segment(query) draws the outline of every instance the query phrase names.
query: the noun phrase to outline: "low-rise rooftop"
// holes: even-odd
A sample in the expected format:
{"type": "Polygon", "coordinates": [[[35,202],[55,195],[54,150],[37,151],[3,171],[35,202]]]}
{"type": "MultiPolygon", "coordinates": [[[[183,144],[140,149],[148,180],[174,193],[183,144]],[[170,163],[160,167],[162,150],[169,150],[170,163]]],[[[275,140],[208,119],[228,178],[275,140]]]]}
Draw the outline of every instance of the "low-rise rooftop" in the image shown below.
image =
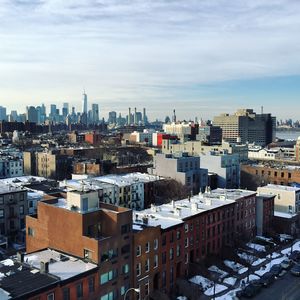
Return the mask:
{"type": "MultiPolygon", "coordinates": [[[[229,205],[235,202],[234,200],[216,195],[210,194],[200,194],[187,199],[175,201],[165,204],[158,206],[152,205],[150,209],[146,209],[141,211],[137,211],[133,213],[133,221],[134,225],[153,226],[161,226],[162,229],[164,229],[178,225],[182,223],[186,219],[190,217],[213,209],[224,206],[229,205]]],[[[138,230],[137,227],[133,229],[138,230]]]]}
{"type": "Polygon", "coordinates": [[[268,185],[258,188],[261,189],[270,189],[280,191],[299,192],[300,190],[300,188],[291,186],[279,185],[272,184],[268,184],[268,185]]]}

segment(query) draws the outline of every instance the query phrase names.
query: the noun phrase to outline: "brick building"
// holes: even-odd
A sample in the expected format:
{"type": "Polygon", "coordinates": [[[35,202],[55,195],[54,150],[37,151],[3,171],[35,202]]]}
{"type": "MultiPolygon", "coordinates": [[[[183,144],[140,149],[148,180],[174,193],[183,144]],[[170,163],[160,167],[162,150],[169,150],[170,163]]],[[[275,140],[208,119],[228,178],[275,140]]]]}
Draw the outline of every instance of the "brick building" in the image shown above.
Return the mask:
{"type": "Polygon", "coordinates": [[[241,165],[241,188],[247,188],[252,190],[256,190],[259,186],[263,186],[270,183],[271,184],[286,185],[286,186],[295,184],[300,184],[300,166],[296,166],[264,164],[253,164],[249,165],[241,165]]]}
{"type": "MultiPolygon", "coordinates": [[[[137,278],[135,283],[139,285],[143,294],[148,293],[149,286],[150,287],[150,296],[158,292],[152,289],[156,289],[167,294],[171,293],[177,279],[188,275],[189,271],[189,263],[199,262],[210,255],[221,255],[223,249],[227,246],[233,246],[235,237],[235,209],[237,202],[212,193],[210,194],[204,194],[158,206],[153,206],[149,209],[133,213],[134,228],[140,230],[138,234],[139,239],[134,235],[135,242],[134,246],[137,247],[141,240],[145,246],[148,242],[158,239],[159,244],[158,247],[160,255],[158,270],[161,271],[157,276],[154,271],[152,275],[142,273],[140,274],[148,277],[145,283],[140,283],[137,278]],[[149,234],[149,229],[153,230],[149,234]]],[[[139,252],[137,252],[136,257],[132,260],[138,264],[133,267],[137,270],[146,268],[148,262],[147,258],[140,258],[144,261],[140,261],[139,252]]],[[[149,249],[149,255],[153,258],[150,261],[150,271],[154,266],[155,247],[149,249]]],[[[152,299],[156,299],[154,295],[152,299]]]]}
{"type": "Polygon", "coordinates": [[[131,259],[132,223],[132,212],[128,209],[107,204],[99,203],[98,193],[94,191],[90,190],[88,191],[79,191],[67,192],[67,199],[61,198],[50,197],[38,204],[37,216],[27,216],[26,223],[26,237],[27,253],[32,253],[47,248],[52,248],[78,257],[92,262],[98,265],[99,269],[99,278],[96,285],[100,284],[100,290],[96,299],[114,299],[120,297],[131,284],[130,274],[131,270],[131,259]]]}

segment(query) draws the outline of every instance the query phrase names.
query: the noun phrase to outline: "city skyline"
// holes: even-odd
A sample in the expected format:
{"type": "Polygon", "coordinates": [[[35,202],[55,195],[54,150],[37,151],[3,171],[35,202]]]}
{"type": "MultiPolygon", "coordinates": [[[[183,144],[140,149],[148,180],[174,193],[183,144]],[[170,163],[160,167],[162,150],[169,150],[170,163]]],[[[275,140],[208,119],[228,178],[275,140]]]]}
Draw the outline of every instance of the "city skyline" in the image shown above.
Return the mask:
{"type": "Polygon", "coordinates": [[[150,118],[163,118],[175,109],[180,120],[196,117],[211,118],[222,111],[230,112],[242,107],[250,107],[258,111],[261,105],[268,111],[280,118],[298,118],[297,111],[300,107],[298,97],[300,90],[300,64],[299,51],[300,3],[292,0],[245,1],[238,3],[223,0],[209,1],[158,1],[154,2],[144,1],[123,2],[115,1],[83,1],[32,0],[28,1],[2,1],[0,8],[1,24],[0,33],[2,41],[0,48],[0,105],[5,106],[10,110],[19,108],[21,101],[24,106],[65,102],[73,103],[78,111],[81,104],[81,91],[86,88],[90,102],[99,104],[101,118],[112,110],[126,112],[128,107],[147,107],[150,118]]]}

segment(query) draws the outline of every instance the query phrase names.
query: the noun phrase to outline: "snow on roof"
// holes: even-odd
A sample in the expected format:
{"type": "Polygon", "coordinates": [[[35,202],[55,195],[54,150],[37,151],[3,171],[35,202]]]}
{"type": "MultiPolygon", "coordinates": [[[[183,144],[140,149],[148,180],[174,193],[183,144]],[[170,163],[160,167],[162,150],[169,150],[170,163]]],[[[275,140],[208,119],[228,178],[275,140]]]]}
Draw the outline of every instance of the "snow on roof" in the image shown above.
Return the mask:
{"type": "Polygon", "coordinates": [[[285,218],[289,219],[294,217],[298,215],[296,214],[286,213],[284,212],[274,211],[274,216],[278,217],[285,218]]]}
{"type": "Polygon", "coordinates": [[[1,288],[0,289],[0,299],[3,300],[7,300],[11,299],[10,293],[1,288]]]}
{"type": "MultiPolygon", "coordinates": [[[[211,191],[211,194],[215,197],[225,197],[228,199],[236,201],[237,200],[243,197],[252,196],[250,195],[255,195],[256,193],[255,191],[239,189],[226,189],[218,188],[216,189],[211,191]]],[[[204,194],[207,195],[207,194],[208,193],[204,194]]]]}
{"type": "Polygon", "coordinates": [[[33,182],[41,182],[47,180],[47,179],[43,177],[33,176],[21,176],[17,177],[1,179],[0,182],[1,184],[2,182],[5,184],[10,184],[18,186],[22,186],[25,184],[29,184],[33,182]]]}
{"type": "Polygon", "coordinates": [[[87,271],[97,268],[97,265],[89,262],[84,261],[75,257],[67,255],[51,249],[45,250],[25,255],[24,261],[29,264],[38,269],[40,269],[40,262],[49,262],[49,273],[54,275],[58,277],[62,280],[65,280],[78,275],[87,271]]]}
{"type": "Polygon", "coordinates": [[[296,192],[300,191],[300,188],[289,186],[282,185],[268,184],[268,185],[258,188],[261,189],[271,189],[281,191],[287,191],[296,192]]]}
{"type": "Polygon", "coordinates": [[[162,229],[164,229],[178,225],[183,223],[184,219],[188,218],[195,215],[220,207],[234,203],[234,200],[223,198],[209,196],[211,197],[206,197],[206,194],[201,194],[191,197],[190,199],[186,199],[175,201],[165,204],[158,206],[152,205],[150,209],[146,209],[141,211],[133,211],[133,222],[136,224],[142,224],[148,226],[161,226],[162,229]]]}

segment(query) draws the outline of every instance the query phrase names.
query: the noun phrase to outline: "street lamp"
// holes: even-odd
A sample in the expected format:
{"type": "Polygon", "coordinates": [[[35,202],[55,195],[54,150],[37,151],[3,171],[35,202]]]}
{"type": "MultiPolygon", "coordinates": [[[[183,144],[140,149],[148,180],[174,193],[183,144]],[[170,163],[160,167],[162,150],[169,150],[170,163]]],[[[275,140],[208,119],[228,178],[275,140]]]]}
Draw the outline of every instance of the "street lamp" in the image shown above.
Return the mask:
{"type": "Polygon", "coordinates": [[[125,292],[124,296],[124,300],[126,300],[127,293],[131,290],[133,290],[137,293],[140,293],[140,289],[138,288],[130,288],[125,292]]]}

